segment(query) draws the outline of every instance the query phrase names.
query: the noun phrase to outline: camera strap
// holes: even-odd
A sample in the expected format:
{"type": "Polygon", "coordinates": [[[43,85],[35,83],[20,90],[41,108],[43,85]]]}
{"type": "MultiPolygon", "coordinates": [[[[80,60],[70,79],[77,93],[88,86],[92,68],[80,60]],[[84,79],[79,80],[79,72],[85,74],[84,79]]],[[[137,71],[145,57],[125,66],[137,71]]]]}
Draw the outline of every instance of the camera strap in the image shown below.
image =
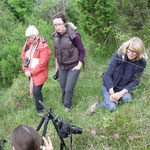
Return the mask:
{"type": "Polygon", "coordinates": [[[71,133],[70,141],[71,143],[71,150],[72,150],[72,131],[71,133]]]}
{"type": "MultiPolygon", "coordinates": [[[[64,141],[61,139],[60,150],[63,150],[63,147],[65,147],[65,150],[68,150],[66,146],[64,141]]],[[[72,150],[72,132],[70,135],[70,140],[71,150],[72,150]]]]}

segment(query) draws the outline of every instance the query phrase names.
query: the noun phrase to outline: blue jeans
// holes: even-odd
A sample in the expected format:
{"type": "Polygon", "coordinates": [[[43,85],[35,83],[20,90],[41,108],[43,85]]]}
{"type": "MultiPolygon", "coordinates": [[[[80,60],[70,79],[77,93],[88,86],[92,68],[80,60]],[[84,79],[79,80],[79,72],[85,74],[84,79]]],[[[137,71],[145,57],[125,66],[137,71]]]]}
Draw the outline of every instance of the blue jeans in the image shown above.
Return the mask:
{"type": "MultiPolygon", "coordinates": [[[[104,101],[102,102],[97,103],[96,105],[104,108],[105,109],[111,110],[111,111],[116,109],[117,105],[117,103],[110,101],[110,95],[108,91],[104,85],[102,85],[102,92],[104,97],[104,101]]],[[[122,103],[126,102],[130,102],[132,98],[130,93],[126,93],[120,98],[119,102],[124,102],[122,103]]]]}

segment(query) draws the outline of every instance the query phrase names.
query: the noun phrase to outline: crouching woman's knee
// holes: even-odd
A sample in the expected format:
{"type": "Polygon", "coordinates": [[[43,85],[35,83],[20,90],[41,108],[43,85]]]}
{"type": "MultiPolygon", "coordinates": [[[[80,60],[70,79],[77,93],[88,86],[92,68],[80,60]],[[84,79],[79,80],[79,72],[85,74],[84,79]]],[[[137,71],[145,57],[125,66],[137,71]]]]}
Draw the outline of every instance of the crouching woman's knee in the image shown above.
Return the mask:
{"type": "Polygon", "coordinates": [[[111,102],[107,107],[108,110],[113,111],[117,108],[117,104],[115,102],[111,102]]]}
{"type": "Polygon", "coordinates": [[[132,98],[132,97],[130,93],[125,93],[121,99],[121,102],[131,102],[132,98]]]}

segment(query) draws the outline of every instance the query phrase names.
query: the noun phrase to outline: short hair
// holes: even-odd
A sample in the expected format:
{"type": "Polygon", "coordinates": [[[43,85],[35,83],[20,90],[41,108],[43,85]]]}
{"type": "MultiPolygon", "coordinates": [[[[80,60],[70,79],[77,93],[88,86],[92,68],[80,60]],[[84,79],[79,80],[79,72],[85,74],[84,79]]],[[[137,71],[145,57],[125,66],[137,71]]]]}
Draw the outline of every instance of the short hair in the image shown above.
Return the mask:
{"type": "Polygon", "coordinates": [[[36,36],[40,33],[39,32],[35,26],[33,25],[29,25],[29,26],[26,30],[25,36],[28,37],[28,36],[32,36],[32,35],[36,36]]]}
{"type": "Polygon", "coordinates": [[[127,49],[128,51],[129,46],[131,46],[137,54],[136,61],[137,59],[137,61],[142,59],[144,56],[145,52],[145,48],[143,42],[140,38],[136,37],[132,37],[132,38],[125,42],[121,45],[117,52],[119,54],[117,55],[123,56],[121,55],[126,55],[127,53],[127,49]]]}
{"type": "Polygon", "coordinates": [[[40,141],[40,137],[37,131],[33,128],[27,125],[21,125],[16,128],[14,130],[11,137],[12,146],[14,146],[15,150],[40,150],[40,146],[41,142],[40,141]]]}
{"type": "Polygon", "coordinates": [[[56,13],[52,18],[52,20],[59,18],[61,18],[64,23],[68,22],[67,21],[67,19],[64,13],[60,12],[56,13]]]}

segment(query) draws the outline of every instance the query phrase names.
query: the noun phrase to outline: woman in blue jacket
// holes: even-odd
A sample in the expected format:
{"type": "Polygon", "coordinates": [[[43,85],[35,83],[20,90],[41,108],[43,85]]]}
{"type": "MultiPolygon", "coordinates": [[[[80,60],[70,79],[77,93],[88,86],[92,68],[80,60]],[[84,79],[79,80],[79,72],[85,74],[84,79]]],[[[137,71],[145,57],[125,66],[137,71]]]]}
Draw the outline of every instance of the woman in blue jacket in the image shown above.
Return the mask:
{"type": "Polygon", "coordinates": [[[104,97],[104,101],[102,102],[95,103],[95,104],[91,106],[87,113],[92,114],[97,106],[99,106],[105,109],[111,110],[112,111],[116,109],[118,102],[130,102],[132,98],[130,93],[134,87],[138,85],[140,81],[140,78],[145,67],[146,67],[145,52],[145,48],[143,44],[142,40],[137,37],[132,37],[131,39],[123,43],[121,47],[118,49],[117,53],[114,54],[103,76],[103,80],[102,91],[104,97]]]}

